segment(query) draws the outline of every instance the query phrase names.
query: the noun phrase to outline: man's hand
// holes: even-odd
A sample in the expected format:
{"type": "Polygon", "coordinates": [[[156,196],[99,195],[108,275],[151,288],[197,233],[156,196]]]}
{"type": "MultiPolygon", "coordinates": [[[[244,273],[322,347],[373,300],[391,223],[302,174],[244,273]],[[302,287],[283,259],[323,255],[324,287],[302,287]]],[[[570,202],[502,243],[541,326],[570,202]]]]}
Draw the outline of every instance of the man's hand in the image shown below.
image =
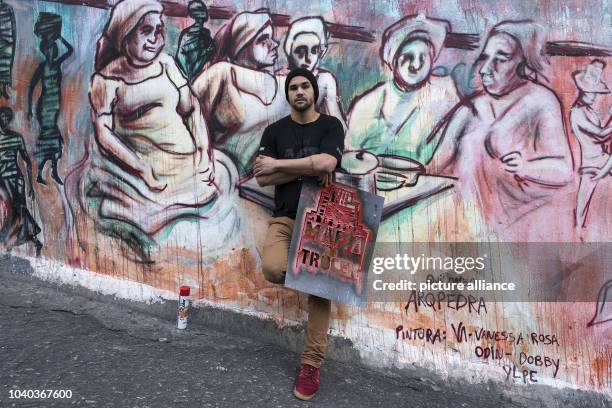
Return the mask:
{"type": "Polygon", "coordinates": [[[333,183],[334,179],[334,173],[327,173],[317,177],[318,178],[319,184],[325,187],[326,187],[333,183]]]}
{"type": "Polygon", "coordinates": [[[276,170],[276,164],[277,160],[273,158],[267,156],[259,155],[256,159],[254,167],[254,175],[255,177],[268,175],[273,174],[276,170]]]}

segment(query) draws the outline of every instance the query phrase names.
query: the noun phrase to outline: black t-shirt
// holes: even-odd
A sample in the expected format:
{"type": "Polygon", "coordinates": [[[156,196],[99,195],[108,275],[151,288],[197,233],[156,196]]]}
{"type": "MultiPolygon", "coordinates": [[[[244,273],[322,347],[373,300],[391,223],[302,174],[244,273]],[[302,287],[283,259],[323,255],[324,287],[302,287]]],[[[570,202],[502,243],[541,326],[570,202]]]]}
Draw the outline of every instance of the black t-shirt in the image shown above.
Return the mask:
{"type": "MultiPolygon", "coordinates": [[[[263,133],[260,145],[259,154],[278,159],[298,159],[321,153],[327,153],[337,159],[337,168],[340,167],[341,159],[344,147],[344,131],[341,123],[336,117],[320,114],[319,118],[313,122],[305,124],[300,124],[294,121],[288,116],[268,126],[263,133]]],[[[296,180],[283,184],[275,186],[275,209],[273,213],[273,217],[285,216],[295,218],[301,193],[302,177],[296,180]]]]}

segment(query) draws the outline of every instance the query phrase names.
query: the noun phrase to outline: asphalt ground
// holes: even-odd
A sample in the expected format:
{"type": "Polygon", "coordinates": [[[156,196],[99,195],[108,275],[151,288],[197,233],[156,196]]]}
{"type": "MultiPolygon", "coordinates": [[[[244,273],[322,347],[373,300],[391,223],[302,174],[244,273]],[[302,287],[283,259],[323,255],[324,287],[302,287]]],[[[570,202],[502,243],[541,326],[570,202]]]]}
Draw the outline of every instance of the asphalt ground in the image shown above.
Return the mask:
{"type": "Polygon", "coordinates": [[[43,281],[31,276],[31,267],[26,260],[13,257],[0,261],[0,407],[241,407],[367,407],[460,408],[521,407],[612,408],[611,400],[603,395],[571,390],[557,390],[541,386],[514,387],[496,383],[478,384],[460,384],[410,372],[383,373],[355,364],[342,363],[328,359],[322,369],[320,390],[313,400],[305,402],[294,399],[292,392],[300,355],[279,346],[204,326],[181,331],[175,329],[175,322],[114,301],[112,297],[97,296],[88,290],[43,281]],[[48,398],[44,399],[10,398],[25,390],[70,390],[71,398],[48,398]]]}

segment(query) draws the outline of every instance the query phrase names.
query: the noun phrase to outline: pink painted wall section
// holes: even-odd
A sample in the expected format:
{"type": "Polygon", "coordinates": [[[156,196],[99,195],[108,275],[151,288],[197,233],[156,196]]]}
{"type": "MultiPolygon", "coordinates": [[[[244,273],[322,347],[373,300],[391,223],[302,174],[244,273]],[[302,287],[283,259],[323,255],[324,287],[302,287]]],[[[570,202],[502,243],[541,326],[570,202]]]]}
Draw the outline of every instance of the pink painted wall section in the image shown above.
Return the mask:
{"type": "MultiPolygon", "coordinates": [[[[251,174],[264,127],[290,113],[283,91],[288,68],[304,65],[315,73],[321,90],[318,109],[341,120],[345,129],[344,169],[361,175],[361,185],[386,197],[378,242],[494,242],[607,243],[612,239],[611,108],[612,15],[606,2],[368,1],[259,2],[165,3],[156,0],[0,1],[0,241],[4,248],[125,282],[131,281],[174,294],[180,285],[191,285],[194,298],[247,313],[260,312],[275,319],[280,326],[304,320],[306,296],[265,282],[260,257],[274,192],[258,187],[251,174]]],[[[477,382],[491,379],[520,385],[535,383],[610,393],[612,342],[611,277],[585,275],[581,279],[592,301],[556,303],[475,301],[465,304],[414,299],[406,302],[369,303],[364,309],[333,305],[332,333],[350,339],[368,363],[386,367],[425,366],[445,375],[477,382]]]]}

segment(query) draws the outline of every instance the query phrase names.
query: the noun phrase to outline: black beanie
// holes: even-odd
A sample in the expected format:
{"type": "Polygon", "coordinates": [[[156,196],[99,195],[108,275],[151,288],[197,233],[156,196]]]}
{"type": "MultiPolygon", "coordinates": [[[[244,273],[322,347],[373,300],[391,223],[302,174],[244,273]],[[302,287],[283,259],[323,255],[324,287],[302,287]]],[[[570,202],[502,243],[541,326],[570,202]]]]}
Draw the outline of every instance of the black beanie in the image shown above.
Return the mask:
{"type": "Polygon", "coordinates": [[[317,82],[315,77],[311,71],[307,69],[303,68],[296,68],[291,70],[287,76],[285,84],[285,91],[286,99],[289,100],[288,95],[289,85],[292,79],[297,76],[302,76],[308,79],[312,86],[314,90],[314,102],[316,103],[318,99],[319,94],[319,90],[317,82]]]}

